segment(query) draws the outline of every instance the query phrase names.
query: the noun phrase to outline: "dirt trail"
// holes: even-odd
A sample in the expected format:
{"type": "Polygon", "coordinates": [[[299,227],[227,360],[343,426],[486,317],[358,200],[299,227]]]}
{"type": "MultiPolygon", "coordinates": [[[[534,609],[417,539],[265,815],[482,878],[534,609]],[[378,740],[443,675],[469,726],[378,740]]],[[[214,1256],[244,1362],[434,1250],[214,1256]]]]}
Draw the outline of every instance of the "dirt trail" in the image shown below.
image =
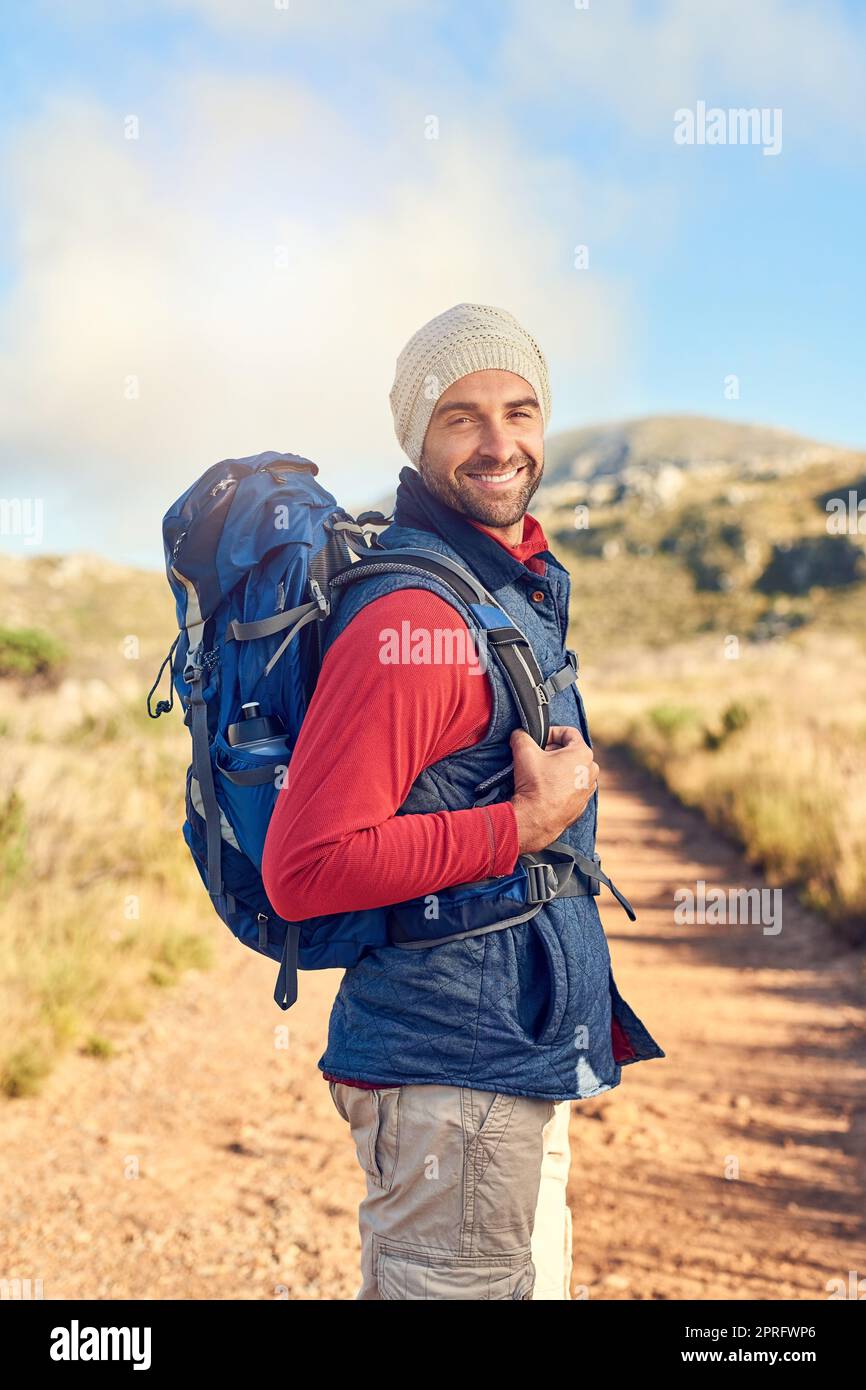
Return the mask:
{"type": "MultiPolygon", "coordinates": [[[[570,1198],[574,1220],[574,1295],[606,1299],[825,1299],[828,1279],[866,1278],[864,1195],[866,1184],[866,987],[862,953],[846,951],[786,893],[782,933],[764,936],[760,926],[677,926],[672,919],[673,891],[702,878],[712,887],[762,885],[734,850],[629,765],[604,754],[600,846],[605,865],[639,910],[632,926],[608,895],[600,899],[618,985],[668,1055],[623,1069],[621,1085],[601,1098],[573,1105],[570,1198]]],[[[0,1278],[42,1279],[44,1297],[353,1299],[358,1283],[357,1205],[364,1187],[349,1136],[315,1064],[324,1049],[328,1012],[340,972],[301,975],[301,1002],[286,1016],[270,1000],[276,970],[236,945],[214,917],[220,948],[215,969],[193,975],[155,1004],[147,1023],[122,1031],[119,1055],[104,1063],[76,1054],[61,1065],[40,1097],[6,1103],[2,1110],[0,1278]]]]}

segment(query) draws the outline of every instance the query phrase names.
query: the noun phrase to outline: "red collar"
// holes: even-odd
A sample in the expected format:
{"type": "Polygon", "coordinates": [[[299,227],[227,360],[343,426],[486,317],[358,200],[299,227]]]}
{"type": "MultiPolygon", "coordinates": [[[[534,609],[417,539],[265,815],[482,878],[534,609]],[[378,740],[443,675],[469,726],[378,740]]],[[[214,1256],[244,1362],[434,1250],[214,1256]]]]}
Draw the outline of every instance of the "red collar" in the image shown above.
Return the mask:
{"type": "Polygon", "coordinates": [[[548,541],[539,522],[527,512],[523,519],[523,539],[515,545],[509,545],[503,538],[501,533],[468,517],[465,518],[475,527],[494,539],[518,561],[525,564],[540,552],[549,549],[548,541]]]}

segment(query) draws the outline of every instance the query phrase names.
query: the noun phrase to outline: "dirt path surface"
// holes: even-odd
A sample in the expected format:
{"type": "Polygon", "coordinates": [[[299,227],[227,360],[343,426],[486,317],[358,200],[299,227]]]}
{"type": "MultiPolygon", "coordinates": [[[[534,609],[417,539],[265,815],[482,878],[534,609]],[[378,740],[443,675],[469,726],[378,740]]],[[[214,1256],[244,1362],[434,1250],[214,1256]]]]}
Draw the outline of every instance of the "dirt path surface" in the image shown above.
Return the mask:
{"type": "MultiPolygon", "coordinates": [[[[607,1299],[825,1299],[832,1279],[866,1278],[866,1093],[866,986],[862,954],[845,950],[786,893],[782,933],[766,936],[759,926],[675,925],[673,891],[702,879],[713,887],[762,886],[737,852],[625,762],[604,754],[599,844],[604,863],[640,913],[633,926],[608,894],[600,899],[618,985],[668,1055],[622,1069],[622,1085],[596,1100],[573,1104],[570,1197],[574,1229],[574,1296],[607,1299]]],[[[77,1054],[61,1064],[41,1096],[2,1105],[0,1278],[41,1279],[44,1298],[353,1299],[358,1285],[357,1203],[365,1190],[350,1138],[317,1068],[339,971],[301,975],[301,1002],[286,1016],[271,1001],[276,969],[240,948],[214,918],[221,945],[214,970],[189,974],[181,986],[156,1002],[147,1022],[121,1033],[118,1055],[105,1063],[77,1054]]]]}

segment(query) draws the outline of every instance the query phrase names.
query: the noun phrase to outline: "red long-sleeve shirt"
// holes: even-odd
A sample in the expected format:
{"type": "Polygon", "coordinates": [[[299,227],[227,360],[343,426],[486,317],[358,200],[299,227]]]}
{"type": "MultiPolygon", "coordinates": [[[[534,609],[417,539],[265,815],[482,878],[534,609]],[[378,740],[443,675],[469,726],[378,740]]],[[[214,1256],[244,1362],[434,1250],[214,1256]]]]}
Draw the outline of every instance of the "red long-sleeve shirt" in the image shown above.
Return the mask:
{"type": "MultiPolygon", "coordinates": [[[[396,816],[414,781],[425,768],[449,754],[482,741],[492,715],[489,680],[473,660],[467,625],[454,608],[429,590],[404,588],[367,603],[327,651],[290,763],[285,786],[278,796],[265,843],[262,870],[264,885],[274,909],[288,920],[387,905],[461,883],[512,872],[519,854],[516,816],[510,800],[489,807],[396,816]],[[455,633],[453,651],[469,653],[463,661],[388,662],[381,659],[384,629],[400,632],[407,619],[411,629],[455,633]]],[[[534,572],[544,574],[545,562],[536,557],[549,546],[538,520],[526,514],[522,542],[508,547],[497,532],[473,522],[534,572]]],[[[347,1082],[371,1089],[376,1083],[347,1082]]]]}

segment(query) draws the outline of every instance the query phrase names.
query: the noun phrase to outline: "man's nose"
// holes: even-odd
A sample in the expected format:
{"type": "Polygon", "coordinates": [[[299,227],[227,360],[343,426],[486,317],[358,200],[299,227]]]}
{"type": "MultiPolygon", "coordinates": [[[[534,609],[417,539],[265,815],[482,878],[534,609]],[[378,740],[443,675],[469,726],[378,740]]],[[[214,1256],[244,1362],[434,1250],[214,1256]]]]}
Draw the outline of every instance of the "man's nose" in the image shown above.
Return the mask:
{"type": "Polygon", "coordinates": [[[494,424],[488,424],[484,429],[479,445],[478,453],[481,460],[488,460],[503,468],[508,464],[516,452],[514,441],[506,429],[494,424]]]}

